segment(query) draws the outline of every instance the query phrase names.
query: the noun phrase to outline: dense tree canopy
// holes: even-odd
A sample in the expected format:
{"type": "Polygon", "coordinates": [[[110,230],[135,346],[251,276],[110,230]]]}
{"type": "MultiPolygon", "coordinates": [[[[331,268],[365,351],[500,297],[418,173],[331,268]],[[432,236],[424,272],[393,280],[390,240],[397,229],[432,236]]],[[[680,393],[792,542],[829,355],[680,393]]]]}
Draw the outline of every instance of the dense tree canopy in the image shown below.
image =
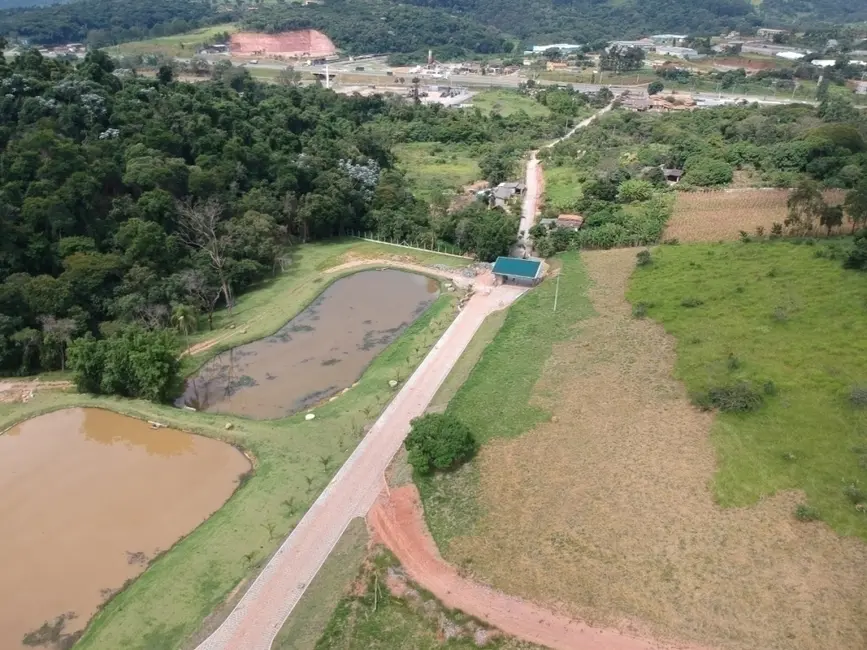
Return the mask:
{"type": "Polygon", "coordinates": [[[219,66],[212,81],[193,84],[115,74],[111,60],[101,52],[92,52],[76,67],[29,50],[9,63],[0,60],[0,83],[4,88],[0,124],[0,372],[23,373],[61,367],[70,342],[89,333],[98,338],[111,336],[133,324],[146,330],[173,328],[182,334],[207,325],[216,306],[231,308],[235,295],[282,268],[288,244],[364,230],[397,239],[444,241],[487,260],[508,250],[518,231],[515,217],[477,204],[456,213],[435,211],[408,192],[402,173],[393,167],[392,143],[416,141],[462,142],[481,151],[506,149],[515,156],[535,142],[564,132],[571,120],[563,115],[535,120],[523,113],[503,117],[415,104],[398,98],[341,96],[319,86],[301,87],[255,83],[243,69],[219,66]]]}

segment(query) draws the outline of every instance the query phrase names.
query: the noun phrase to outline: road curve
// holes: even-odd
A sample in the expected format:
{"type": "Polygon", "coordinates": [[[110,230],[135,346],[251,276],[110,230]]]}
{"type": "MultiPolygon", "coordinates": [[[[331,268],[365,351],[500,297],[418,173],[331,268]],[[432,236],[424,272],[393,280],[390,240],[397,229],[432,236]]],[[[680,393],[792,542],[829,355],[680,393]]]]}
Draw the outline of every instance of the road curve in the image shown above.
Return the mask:
{"type": "Polygon", "coordinates": [[[365,515],[371,508],[384,484],[384,472],[409,431],[411,419],[421,415],[487,315],[509,305],[527,289],[514,286],[482,287],[470,300],[396,396],[296,527],[283,543],[228,617],[214,633],[198,646],[198,650],[269,650],[275,636],[353,518],[365,515]]]}

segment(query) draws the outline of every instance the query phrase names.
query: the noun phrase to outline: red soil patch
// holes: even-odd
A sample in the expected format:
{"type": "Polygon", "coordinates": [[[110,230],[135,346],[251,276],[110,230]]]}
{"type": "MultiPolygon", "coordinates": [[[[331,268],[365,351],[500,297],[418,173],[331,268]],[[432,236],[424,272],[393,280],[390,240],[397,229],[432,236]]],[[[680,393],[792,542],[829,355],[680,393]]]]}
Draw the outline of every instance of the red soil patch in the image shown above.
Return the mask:
{"type": "Polygon", "coordinates": [[[389,496],[382,495],[368,514],[368,523],[374,535],[397,556],[409,578],[434,594],[446,607],[460,610],[517,638],[558,650],[661,650],[665,648],[700,650],[695,646],[669,645],[627,634],[615,629],[591,627],[581,622],[557,614],[515,597],[509,596],[461,577],[456,569],[442,559],[424,523],[418,492],[414,485],[410,484],[391,490],[389,496]]]}
{"type": "Polygon", "coordinates": [[[316,57],[329,56],[335,54],[336,48],[333,42],[324,34],[315,30],[301,30],[274,34],[269,34],[249,32],[239,32],[231,35],[230,48],[232,54],[242,56],[278,56],[299,57],[303,56],[316,57]]]}

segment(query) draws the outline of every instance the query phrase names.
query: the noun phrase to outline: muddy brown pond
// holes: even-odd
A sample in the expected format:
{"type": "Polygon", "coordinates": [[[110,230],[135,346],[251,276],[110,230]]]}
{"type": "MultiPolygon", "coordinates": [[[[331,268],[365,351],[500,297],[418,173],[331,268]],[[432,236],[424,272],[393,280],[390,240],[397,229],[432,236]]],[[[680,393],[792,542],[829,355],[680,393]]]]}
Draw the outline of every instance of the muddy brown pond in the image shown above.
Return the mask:
{"type": "Polygon", "coordinates": [[[188,382],[184,394],[177,402],[177,406],[190,406],[196,409],[237,414],[255,418],[278,418],[315,404],[349,386],[356,381],[373,358],[397,337],[428,308],[438,295],[438,283],[424,276],[396,270],[361,271],[335,282],[316,298],[314,302],[272,336],[233,349],[219,355],[205,365],[196,377],[188,382]]]}
{"type": "Polygon", "coordinates": [[[33,418],[0,435],[0,629],[0,649],[9,650],[38,647],[55,648],[71,643],[106,599],[145,569],[149,560],[195,528],[223,504],[237,487],[240,476],[251,468],[247,459],[237,449],[223,442],[170,429],[153,429],[145,422],[101,409],[67,409],[33,418]]]}

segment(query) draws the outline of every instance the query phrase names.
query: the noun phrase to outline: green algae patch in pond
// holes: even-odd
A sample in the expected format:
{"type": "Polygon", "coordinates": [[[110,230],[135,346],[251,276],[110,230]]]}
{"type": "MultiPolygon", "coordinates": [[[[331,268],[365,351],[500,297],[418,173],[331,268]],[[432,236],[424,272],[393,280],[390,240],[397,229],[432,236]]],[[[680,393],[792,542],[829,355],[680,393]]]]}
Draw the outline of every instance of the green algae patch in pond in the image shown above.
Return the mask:
{"type": "Polygon", "coordinates": [[[219,355],[205,365],[197,375],[187,383],[186,390],[176,405],[209,411],[229,413],[262,419],[279,418],[310,406],[340,391],[355,382],[374,358],[422,314],[438,296],[438,283],[423,276],[396,270],[361,271],[335,282],[316,298],[314,302],[272,336],[235,348],[219,355]]]}
{"type": "Polygon", "coordinates": [[[153,429],[142,421],[102,409],[65,409],[30,419],[0,436],[0,573],[0,649],[13,650],[36,647],[55,648],[68,647],[107,598],[145,570],[149,560],[198,526],[227,500],[250,465],[244,455],[227,443],[166,428],[153,429]]]}

